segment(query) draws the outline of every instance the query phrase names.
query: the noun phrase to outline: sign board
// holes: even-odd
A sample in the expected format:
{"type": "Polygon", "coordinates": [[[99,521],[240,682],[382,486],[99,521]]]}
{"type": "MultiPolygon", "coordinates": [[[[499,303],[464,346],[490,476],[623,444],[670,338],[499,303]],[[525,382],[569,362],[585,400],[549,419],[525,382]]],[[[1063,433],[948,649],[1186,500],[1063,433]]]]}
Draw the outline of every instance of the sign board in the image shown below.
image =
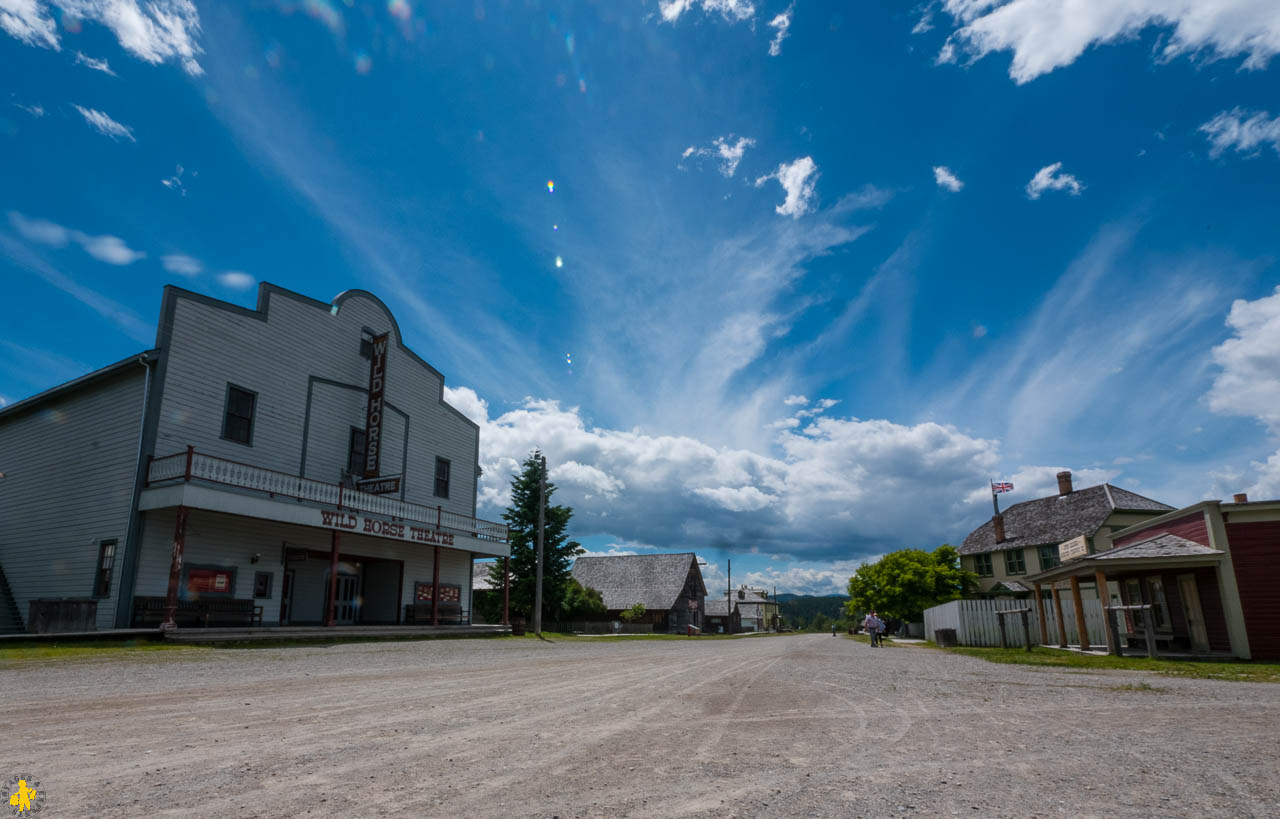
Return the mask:
{"type": "Polygon", "coordinates": [[[357,480],[355,486],[358,491],[376,495],[393,494],[399,494],[401,487],[401,476],[389,476],[376,478],[368,478],[357,480]]]}
{"type": "MultiPolygon", "coordinates": [[[[460,585],[440,583],[440,603],[460,603],[461,597],[461,589],[460,585]]],[[[432,602],[432,595],[433,587],[431,583],[421,582],[415,584],[415,602],[432,602]]]]}
{"type": "Polygon", "coordinates": [[[697,610],[699,607],[698,601],[695,597],[688,600],[688,608],[692,610],[697,610]]]}
{"type": "Polygon", "coordinates": [[[388,334],[384,333],[373,338],[371,344],[369,392],[366,419],[366,446],[364,474],[367,479],[379,476],[381,444],[384,414],[384,396],[388,334]]]}
{"type": "Polygon", "coordinates": [[[1085,536],[1079,536],[1058,545],[1059,560],[1063,562],[1088,555],[1088,551],[1087,540],[1085,536]]]}
{"type": "Polygon", "coordinates": [[[454,534],[416,525],[400,521],[391,521],[352,512],[321,510],[314,510],[316,516],[319,520],[311,524],[334,530],[366,534],[374,536],[433,545],[452,546],[454,542],[454,534]]]}

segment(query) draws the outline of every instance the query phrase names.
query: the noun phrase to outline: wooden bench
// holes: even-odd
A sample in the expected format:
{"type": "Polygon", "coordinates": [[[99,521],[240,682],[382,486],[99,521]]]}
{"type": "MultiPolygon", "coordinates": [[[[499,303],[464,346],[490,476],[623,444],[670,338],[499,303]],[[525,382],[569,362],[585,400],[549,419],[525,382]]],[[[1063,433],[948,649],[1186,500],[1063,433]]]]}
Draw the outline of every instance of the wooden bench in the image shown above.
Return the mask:
{"type": "MultiPolygon", "coordinates": [[[[263,606],[257,605],[253,599],[219,598],[207,598],[198,600],[178,600],[174,623],[181,627],[262,626],[263,606]]],[[[158,596],[139,596],[134,599],[132,626],[136,628],[161,625],[164,621],[167,607],[167,598],[158,596]]]]}
{"type": "MultiPolygon", "coordinates": [[[[432,625],[432,603],[426,602],[424,603],[413,603],[405,605],[404,624],[432,625]]],[[[460,604],[440,602],[438,614],[440,624],[463,625],[463,611],[460,604]]]]}

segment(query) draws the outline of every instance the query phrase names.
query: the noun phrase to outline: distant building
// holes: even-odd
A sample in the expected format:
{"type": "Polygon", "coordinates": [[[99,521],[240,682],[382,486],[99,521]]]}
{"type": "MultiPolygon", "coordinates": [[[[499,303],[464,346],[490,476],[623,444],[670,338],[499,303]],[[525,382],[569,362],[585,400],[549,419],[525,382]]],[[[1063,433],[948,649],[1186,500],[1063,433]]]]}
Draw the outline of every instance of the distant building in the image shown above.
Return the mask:
{"type": "Polygon", "coordinates": [[[780,607],[778,602],[770,598],[767,590],[752,588],[744,585],[735,591],[730,597],[738,614],[740,622],[740,632],[760,632],[776,630],[780,624],[780,607]]]}
{"type": "Polygon", "coordinates": [[[583,586],[597,590],[601,595],[607,611],[603,617],[618,619],[623,612],[639,603],[645,607],[646,613],[639,622],[652,624],[657,632],[678,632],[690,624],[702,628],[707,591],[695,555],[690,553],[619,556],[592,556],[576,558],[571,575],[583,586]]]}
{"type": "Polygon", "coordinates": [[[1112,533],[1170,511],[1173,507],[1115,486],[1104,484],[1073,490],[1071,472],[1058,473],[1059,492],[1055,495],[1015,504],[981,525],[966,537],[959,549],[962,568],[978,575],[977,597],[992,597],[1007,595],[1020,597],[1030,595],[1031,589],[1025,581],[1028,575],[1051,569],[1059,564],[1059,544],[1076,539],[1089,555],[1112,548],[1112,533]]]}
{"type": "Polygon", "coordinates": [[[704,623],[704,631],[708,633],[720,633],[735,634],[741,631],[740,616],[736,605],[730,607],[730,602],[727,598],[707,597],[705,602],[704,623]]]}

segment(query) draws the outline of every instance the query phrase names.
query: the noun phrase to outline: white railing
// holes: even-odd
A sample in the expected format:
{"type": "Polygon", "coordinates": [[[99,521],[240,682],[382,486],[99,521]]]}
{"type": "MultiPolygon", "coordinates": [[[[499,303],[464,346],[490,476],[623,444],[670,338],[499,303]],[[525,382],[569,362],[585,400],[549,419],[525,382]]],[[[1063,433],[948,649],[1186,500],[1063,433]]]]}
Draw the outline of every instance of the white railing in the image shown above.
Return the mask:
{"type": "Polygon", "coordinates": [[[439,506],[431,507],[384,496],[365,493],[345,487],[196,452],[189,448],[187,452],[153,459],[148,464],[147,485],[176,481],[198,480],[310,502],[425,524],[438,529],[466,534],[481,540],[505,543],[508,539],[508,527],[504,524],[486,521],[446,510],[439,506]]]}

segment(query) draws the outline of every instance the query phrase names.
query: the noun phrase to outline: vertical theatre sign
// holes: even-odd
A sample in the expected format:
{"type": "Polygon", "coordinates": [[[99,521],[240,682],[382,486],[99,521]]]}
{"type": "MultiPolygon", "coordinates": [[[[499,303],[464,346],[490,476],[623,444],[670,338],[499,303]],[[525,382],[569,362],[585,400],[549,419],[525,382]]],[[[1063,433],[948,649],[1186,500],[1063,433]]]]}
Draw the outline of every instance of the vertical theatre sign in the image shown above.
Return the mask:
{"type": "Polygon", "coordinates": [[[371,349],[369,393],[366,420],[366,446],[364,470],[364,478],[378,477],[380,469],[380,455],[384,413],[384,396],[388,334],[384,333],[372,338],[371,349]]]}

